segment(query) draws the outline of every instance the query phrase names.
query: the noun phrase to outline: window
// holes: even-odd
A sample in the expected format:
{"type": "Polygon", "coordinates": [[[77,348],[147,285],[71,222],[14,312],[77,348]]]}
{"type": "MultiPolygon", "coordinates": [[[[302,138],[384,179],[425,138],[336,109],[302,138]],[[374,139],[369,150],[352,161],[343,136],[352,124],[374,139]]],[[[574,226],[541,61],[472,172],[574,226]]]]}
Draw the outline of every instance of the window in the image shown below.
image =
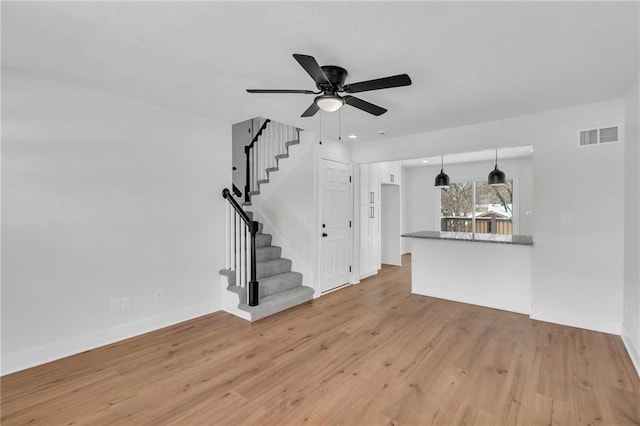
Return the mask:
{"type": "Polygon", "coordinates": [[[474,180],[451,183],[449,188],[440,190],[440,230],[446,232],[462,232],[478,234],[492,234],[513,235],[513,179],[508,179],[506,185],[494,186],[489,185],[483,180],[474,180]]]}

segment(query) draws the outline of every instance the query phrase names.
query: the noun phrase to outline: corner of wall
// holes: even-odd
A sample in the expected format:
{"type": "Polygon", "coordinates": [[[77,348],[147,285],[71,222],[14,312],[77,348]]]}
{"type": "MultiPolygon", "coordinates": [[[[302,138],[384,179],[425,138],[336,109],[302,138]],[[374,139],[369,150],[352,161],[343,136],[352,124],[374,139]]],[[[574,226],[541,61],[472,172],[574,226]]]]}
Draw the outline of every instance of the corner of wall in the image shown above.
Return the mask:
{"type": "Polygon", "coordinates": [[[621,337],[628,354],[632,362],[639,377],[640,377],[640,349],[634,343],[633,339],[629,336],[632,334],[625,328],[623,324],[621,337]]]}

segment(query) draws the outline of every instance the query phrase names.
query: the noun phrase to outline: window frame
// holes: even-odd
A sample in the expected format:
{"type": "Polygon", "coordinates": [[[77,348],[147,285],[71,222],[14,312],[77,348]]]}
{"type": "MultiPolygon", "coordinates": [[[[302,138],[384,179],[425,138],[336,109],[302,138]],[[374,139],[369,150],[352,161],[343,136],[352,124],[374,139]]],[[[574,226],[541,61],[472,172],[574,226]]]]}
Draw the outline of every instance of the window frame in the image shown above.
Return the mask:
{"type": "MultiPolygon", "coordinates": [[[[519,235],[520,200],[520,193],[519,178],[518,174],[506,174],[506,179],[512,180],[512,186],[513,190],[512,199],[512,235],[519,235]]],[[[471,234],[475,239],[476,233],[476,217],[475,213],[476,199],[476,182],[481,181],[487,181],[486,177],[479,177],[464,177],[453,179],[449,183],[454,183],[471,182],[473,186],[472,203],[473,207],[472,212],[472,230],[471,234]]],[[[435,203],[434,222],[435,229],[441,233],[441,194],[442,188],[433,186],[435,203]]]]}

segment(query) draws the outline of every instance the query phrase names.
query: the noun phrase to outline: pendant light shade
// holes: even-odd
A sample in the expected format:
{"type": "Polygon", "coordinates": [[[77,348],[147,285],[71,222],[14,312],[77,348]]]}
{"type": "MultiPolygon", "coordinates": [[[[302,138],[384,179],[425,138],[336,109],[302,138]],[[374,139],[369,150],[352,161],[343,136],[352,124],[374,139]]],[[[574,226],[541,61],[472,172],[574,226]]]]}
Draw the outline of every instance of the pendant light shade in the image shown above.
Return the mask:
{"type": "Polygon", "coordinates": [[[495,165],[494,170],[491,171],[488,176],[488,184],[491,185],[503,185],[507,183],[505,173],[499,169],[498,170],[497,163],[497,148],[496,151],[496,161],[495,165]]]}
{"type": "Polygon", "coordinates": [[[441,172],[436,176],[435,181],[435,187],[445,188],[443,189],[449,188],[450,184],[450,180],[449,176],[445,173],[443,171],[443,155],[441,158],[441,172]]]}

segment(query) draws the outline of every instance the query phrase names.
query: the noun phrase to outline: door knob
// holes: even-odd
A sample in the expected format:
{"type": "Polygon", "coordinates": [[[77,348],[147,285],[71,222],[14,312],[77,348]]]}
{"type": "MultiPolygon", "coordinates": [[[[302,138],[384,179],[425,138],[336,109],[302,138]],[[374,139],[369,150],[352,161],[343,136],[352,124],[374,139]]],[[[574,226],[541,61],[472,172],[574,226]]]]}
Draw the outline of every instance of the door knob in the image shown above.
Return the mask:
{"type": "Polygon", "coordinates": [[[322,236],[323,238],[328,236],[328,234],[326,233],[322,233],[322,236]]]}

